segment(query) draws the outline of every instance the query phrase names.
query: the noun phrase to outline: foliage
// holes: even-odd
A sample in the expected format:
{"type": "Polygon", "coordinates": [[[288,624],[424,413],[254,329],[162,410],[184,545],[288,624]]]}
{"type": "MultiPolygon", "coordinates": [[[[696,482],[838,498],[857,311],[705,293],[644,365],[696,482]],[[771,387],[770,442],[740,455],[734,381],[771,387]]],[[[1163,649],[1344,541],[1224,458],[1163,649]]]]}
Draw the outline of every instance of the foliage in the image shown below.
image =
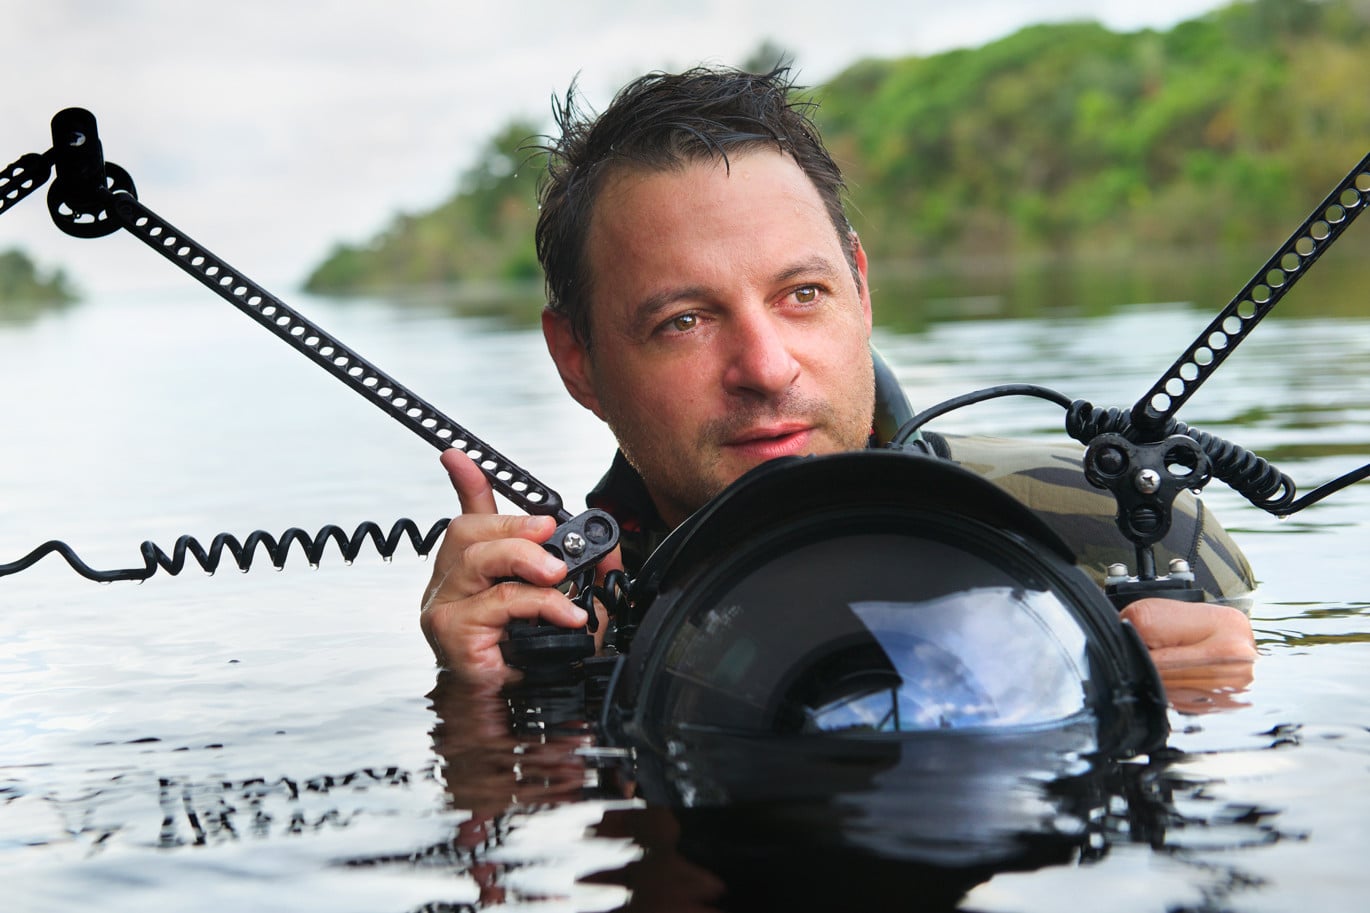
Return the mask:
{"type": "Polygon", "coordinates": [[[475,165],[461,176],[455,193],[437,208],[419,215],[400,214],[373,240],[358,246],[339,244],[306,280],[306,289],[316,292],[352,292],[402,286],[439,285],[461,280],[521,280],[541,277],[532,238],[536,219],[536,181],[542,165],[542,153],[530,146],[535,128],[526,122],[516,120],[488,142],[475,165]]]}
{"type": "MultiPolygon", "coordinates": [[[[1250,0],[1161,31],[1118,34],[1092,22],[1033,26],[980,48],[892,60],[860,60],[815,92],[824,137],[849,179],[852,218],[868,250],[883,260],[1052,254],[1120,254],[1140,247],[1196,250],[1278,243],[1370,144],[1370,0],[1250,0]]],[[[497,135],[448,201],[427,214],[399,216],[378,238],[357,247],[340,245],[309,280],[309,288],[326,292],[467,279],[529,278],[539,275],[532,245],[537,161],[522,146],[532,127],[516,122],[497,135]]],[[[785,52],[767,43],[747,63],[765,69],[785,52]]]]}
{"type": "Polygon", "coordinates": [[[795,54],[772,40],[766,39],[738,66],[742,70],[749,73],[766,74],[777,68],[794,66],[795,54]]]}
{"type": "Polygon", "coordinates": [[[75,300],[76,296],[63,272],[58,270],[50,274],[43,273],[25,253],[16,249],[0,251],[0,313],[19,310],[28,311],[39,305],[56,305],[65,304],[75,300]]]}
{"type": "Polygon", "coordinates": [[[893,61],[861,61],[834,79],[821,91],[820,126],[850,178],[854,219],[869,249],[889,257],[1123,250],[1138,246],[1211,246],[1278,242],[1367,149],[1370,125],[1370,6],[1361,0],[1258,0],[1228,7],[1163,32],[1114,33],[1091,23],[1034,26],[981,48],[893,61]]]}

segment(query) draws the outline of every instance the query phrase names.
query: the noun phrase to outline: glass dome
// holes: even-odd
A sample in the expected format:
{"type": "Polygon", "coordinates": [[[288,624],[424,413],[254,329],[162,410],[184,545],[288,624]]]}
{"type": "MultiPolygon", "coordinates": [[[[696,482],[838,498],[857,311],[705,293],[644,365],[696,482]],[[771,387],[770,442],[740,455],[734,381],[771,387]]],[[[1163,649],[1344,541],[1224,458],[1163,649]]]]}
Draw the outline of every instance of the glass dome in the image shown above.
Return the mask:
{"type": "Polygon", "coordinates": [[[636,595],[646,614],[608,698],[608,729],[659,750],[675,732],[708,730],[748,733],[895,737],[919,733],[998,731],[1060,725],[1093,717],[1112,741],[1139,716],[1143,728],[1122,740],[1131,745],[1153,744],[1166,729],[1163,693],[1141,643],[1046,527],[1008,495],[963,469],[928,457],[878,451],[769,464],[743,478],[647,563],[636,595]]]}

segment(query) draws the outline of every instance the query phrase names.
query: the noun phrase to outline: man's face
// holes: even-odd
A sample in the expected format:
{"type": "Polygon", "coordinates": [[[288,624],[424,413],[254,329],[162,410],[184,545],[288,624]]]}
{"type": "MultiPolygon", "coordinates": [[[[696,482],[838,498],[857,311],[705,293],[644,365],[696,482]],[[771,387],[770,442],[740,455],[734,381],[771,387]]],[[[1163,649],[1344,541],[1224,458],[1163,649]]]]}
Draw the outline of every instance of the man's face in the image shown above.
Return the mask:
{"type": "Polygon", "coordinates": [[[571,395],[609,424],[628,460],[643,477],[663,518],[674,526],[746,471],[775,457],[836,452],[864,447],[870,431],[875,393],[868,342],[872,320],[863,253],[858,247],[859,288],[820,196],[793,159],[778,152],[760,150],[730,155],[730,168],[715,160],[700,160],[671,171],[625,170],[609,178],[597,201],[586,245],[593,282],[590,353],[576,342],[566,319],[549,314],[543,323],[550,349],[571,395]]]}

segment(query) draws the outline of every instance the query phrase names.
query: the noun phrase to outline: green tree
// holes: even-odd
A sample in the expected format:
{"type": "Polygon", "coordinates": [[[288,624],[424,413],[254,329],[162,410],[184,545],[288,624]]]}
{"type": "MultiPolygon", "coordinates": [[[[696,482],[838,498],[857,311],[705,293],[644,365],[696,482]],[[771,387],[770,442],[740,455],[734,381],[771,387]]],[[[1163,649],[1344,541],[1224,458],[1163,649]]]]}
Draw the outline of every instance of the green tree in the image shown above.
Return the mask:
{"type": "Polygon", "coordinates": [[[1227,7],[1164,32],[1113,33],[1092,22],[1034,26],[985,46],[921,58],[859,61],[822,89],[822,131],[849,174],[856,221],[874,252],[895,257],[1128,248],[1137,245],[1247,244],[1281,241],[1295,219],[1356,159],[1370,139],[1370,43],[1367,5],[1354,0],[1262,0],[1227,7]]]}
{"type": "Polygon", "coordinates": [[[427,213],[397,215],[377,237],[360,245],[338,244],[305,281],[307,290],[328,293],[369,291],[415,285],[440,285],[464,280],[527,279],[539,276],[533,241],[533,231],[537,218],[536,183],[542,167],[542,154],[529,144],[536,129],[524,120],[508,125],[486,143],[474,164],[460,176],[454,195],[427,213]]]}
{"type": "MultiPolygon", "coordinates": [[[[823,137],[849,180],[852,217],[868,249],[882,260],[1129,252],[1140,248],[1231,249],[1279,242],[1370,144],[1370,7],[1364,0],[1254,0],[1234,4],[1163,31],[1116,33],[1092,21],[1032,26],[985,46],[922,57],[858,61],[813,93],[823,137]]],[[[351,290],[472,278],[534,277],[535,182],[542,163],[523,144],[533,127],[516,121],[494,136],[448,200],[428,213],[400,216],[369,243],[339,246],[309,281],[314,290],[351,290]]],[[[752,70],[769,70],[785,52],[767,41],[745,63],[752,70]]]]}
{"type": "Polygon", "coordinates": [[[766,74],[779,67],[792,67],[796,61],[794,53],[768,38],[763,41],[741,64],[740,69],[750,73],[766,74]]]}
{"type": "Polygon", "coordinates": [[[49,273],[42,272],[24,252],[16,249],[0,251],[0,313],[30,312],[37,306],[60,305],[70,303],[76,299],[76,295],[63,271],[59,269],[49,273]]]}

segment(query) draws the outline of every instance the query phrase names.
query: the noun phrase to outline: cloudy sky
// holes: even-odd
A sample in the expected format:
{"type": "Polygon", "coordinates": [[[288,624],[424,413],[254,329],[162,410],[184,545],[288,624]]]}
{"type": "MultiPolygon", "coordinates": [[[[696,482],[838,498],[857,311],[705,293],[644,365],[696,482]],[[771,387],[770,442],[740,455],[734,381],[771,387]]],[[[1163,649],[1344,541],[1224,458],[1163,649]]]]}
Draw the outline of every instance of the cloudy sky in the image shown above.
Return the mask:
{"type": "MultiPolygon", "coordinates": [[[[458,0],[333,0],[322,4],[295,0],[0,0],[8,82],[0,93],[0,165],[50,147],[49,120],[61,107],[84,106],[96,114],[107,158],[129,171],[145,204],[274,292],[286,295],[336,241],[359,241],[387,223],[394,211],[424,209],[446,196],[483,141],[514,115],[545,121],[550,99],[576,77],[592,102],[603,103],[621,83],[645,70],[741,61],[767,38],[792,52],[804,83],[820,82],[860,58],[921,54],[984,43],[1033,22],[1094,18],[1116,29],[1164,28],[1222,5],[1221,0],[1152,0],[1146,4],[1081,0],[703,0],[688,4],[673,0],[535,0],[480,4],[458,0]]],[[[71,240],[53,228],[37,193],[0,218],[0,248],[23,247],[48,267],[63,265],[89,293],[175,285],[187,281],[123,234],[101,240],[71,240]]]]}

